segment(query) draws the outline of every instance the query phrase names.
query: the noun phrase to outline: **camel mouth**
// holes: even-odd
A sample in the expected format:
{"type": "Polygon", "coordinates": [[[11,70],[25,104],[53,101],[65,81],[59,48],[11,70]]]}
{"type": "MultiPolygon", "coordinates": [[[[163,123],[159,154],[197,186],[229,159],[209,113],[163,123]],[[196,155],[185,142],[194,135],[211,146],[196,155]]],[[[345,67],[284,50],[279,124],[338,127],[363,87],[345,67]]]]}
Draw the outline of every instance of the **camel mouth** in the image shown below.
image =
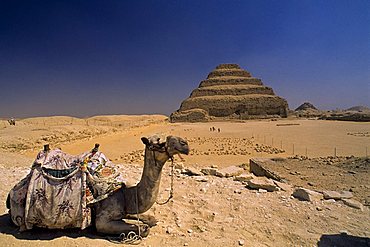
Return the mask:
{"type": "Polygon", "coordinates": [[[175,148],[179,153],[186,155],[188,155],[190,151],[188,147],[185,148],[184,146],[184,148],[180,150],[181,149],[175,148]]]}

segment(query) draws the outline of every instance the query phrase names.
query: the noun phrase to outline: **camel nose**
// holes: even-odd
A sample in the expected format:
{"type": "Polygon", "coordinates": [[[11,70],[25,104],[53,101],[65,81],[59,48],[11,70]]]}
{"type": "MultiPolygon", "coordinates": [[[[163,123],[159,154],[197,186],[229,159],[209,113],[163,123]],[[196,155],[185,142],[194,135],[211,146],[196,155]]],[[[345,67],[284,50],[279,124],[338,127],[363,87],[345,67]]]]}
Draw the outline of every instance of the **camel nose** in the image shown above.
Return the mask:
{"type": "Polygon", "coordinates": [[[183,140],[180,140],[181,150],[182,148],[182,153],[188,155],[189,153],[189,149],[187,141],[183,140]]]}

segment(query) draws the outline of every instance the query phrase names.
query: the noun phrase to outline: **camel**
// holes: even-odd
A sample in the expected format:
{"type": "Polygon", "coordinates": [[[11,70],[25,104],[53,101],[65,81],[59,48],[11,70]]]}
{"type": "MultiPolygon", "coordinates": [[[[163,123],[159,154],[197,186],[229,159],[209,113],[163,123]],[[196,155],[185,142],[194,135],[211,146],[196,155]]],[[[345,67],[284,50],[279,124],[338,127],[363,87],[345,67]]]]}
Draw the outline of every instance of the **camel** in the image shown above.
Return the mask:
{"type": "Polygon", "coordinates": [[[104,200],[96,203],[94,207],[95,213],[95,226],[98,233],[102,234],[115,235],[123,233],[134,232],[142,237],[146,237],[149,233],[149,224],[140,224],[140,226],[126,223],[123,219],[130,215],[141,214],[149,210],[156,201],[159,190],[162,168],[167,161],[177,154],[188,154],[189,150],[188,143],[180,137],[170,136],[166,137],[166,142],[160,142],[160,138],[154,136],[148,139],[144,137],[140,139],[145,145],[144,166],[142,176],[140,181],[136,186],[130,187],[123,187],[104,200]]]}
{"type": "MultiPolygon", "coordinates": [[[[143,137],[141,140],[145,145],[144,166],[141,179],[136,186],[123,186],[115,191],[106,198],[92,205],[92,222],[96,229],[97,233],[107,235],[114,235],[129,234],[131,231],[141,237],[146,237],[149,233],[149,226],[153,226],[153,222],[150,222],[151,218],[146,218],[142,214],[142,223],[138,224],[130,224],[125,222],[124,219],[132,219],[133,215],[137,216],[149,210],[156,201],[159,190],[162,169],[165,163],[175,155],[185,154],[189,153],[188,143],[180,137],[168,136],[164,142],[157,136],[153,136],[148,138],[143,137]]],[[[94,179],[86,168],[81,165],[81,170],[86,173],[87,178],[91,183],[94,179]]],[[[7,199],[7,206],[11,212],[10,193],[7,199]]],[[[29,178],[25,178],[17,185],[22,187],[29,178]]],[[[49,145],[45,145],[44,149],[49,149],[49,145]]],[[[19,202],[24,204],[24,198],[19,202]]],[[[15,214],[17,222],[19,216],[15,214]]]]}

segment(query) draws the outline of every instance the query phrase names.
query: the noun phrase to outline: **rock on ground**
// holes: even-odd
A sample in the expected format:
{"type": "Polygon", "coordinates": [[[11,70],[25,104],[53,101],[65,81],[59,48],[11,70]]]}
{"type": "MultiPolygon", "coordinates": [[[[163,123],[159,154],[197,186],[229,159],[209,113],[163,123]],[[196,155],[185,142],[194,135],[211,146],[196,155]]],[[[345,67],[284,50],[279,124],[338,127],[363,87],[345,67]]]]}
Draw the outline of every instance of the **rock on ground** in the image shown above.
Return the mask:
{"type": "Polygon", "coordinates": [[[286,183],[284,183],[277,181],[273,181],[278,187],[284,191],[288,192],[292,192],[293,191],[293,187],[290,185],[286,183]]]}
{"type": "Polygon", "coordinates": [[[351,199],[342,199],[343,203],[348,206],[353,208],[360,209],[362,212],[364,209],[363,205],[359,202],[355,200],[351,199]]]}
{"type": "Polygon", "coordinates": [[[240,167],[234,166],[230,166],[225,168],[224,168],[216,172],[216,176],[222,177],[226,177],[226,178],[230,177],[237,176],[243,173],[244,169],[240,167]]]}
{"type": "Polygon", "coordinates": [[[264,167],[264,163],[268,162],[271,164],[275,164],[275,162],[270,159],[257,158],[254,158],[250,159],[250,172],[251,172],[257,176],[265,176],[267,177],[278,181],[282,181],[282,179],[276,174],[265,166],[264,167]]]}
{"type": "Polygon", "coordinates": [[[271,179],[269,179],[265,177],[257,177],[247,182],[248,185],[247,186],[252,189],[264,189],[270,192],[277,191],[278,189],[278,188],[271,179]]]}
{"type": "Polygon", "coordinates": [[[234,180],[236,181],[243,182],[247,182],[256,177],[251,173],[243,173],[237,176],[235,176],[234,180]]]}
{"type": "Polygon", "coordinates": [[[314,201],[318,201],[322,199],[323,197],[323,195],[322,194],[308,189],[302,188],[298,188],[293,192],[293,196],[297,198],[298,199],[306,201],[310,201],[310,202],[314,201]]]}
{"type": "Polygon", "coordinates": [[[323,195],[324,199],[333,199],[337,200],[341,199],[341,194],[339,192],[335,191],[329,191],[325,190],[324,192],[323,190],[323,195]]]}
{"type": "Polygon", "coordinates": [[[202,168],[201,171],[204,175],[210,175],[215,176],[218,170],[216,169],[218,168],[202,168]]]}
{"type": "Polygon", "coordinates": [[[323,190],[323,195],[324,199],[333,199],[337,200],[344,199],[349,199],[353,197],[353,194],[349,191],[341,191],[343,192],[331,191],[325,190],[324,192],[323,190]]]}
{"type": "Polygon", "coordinates": [[[181,173],[184,174],[188,175],[189,176],[201,176],[204,174],[202,173],[198,170],[198,169],[190,167],[188,168],[183,169],[181,173]]]}

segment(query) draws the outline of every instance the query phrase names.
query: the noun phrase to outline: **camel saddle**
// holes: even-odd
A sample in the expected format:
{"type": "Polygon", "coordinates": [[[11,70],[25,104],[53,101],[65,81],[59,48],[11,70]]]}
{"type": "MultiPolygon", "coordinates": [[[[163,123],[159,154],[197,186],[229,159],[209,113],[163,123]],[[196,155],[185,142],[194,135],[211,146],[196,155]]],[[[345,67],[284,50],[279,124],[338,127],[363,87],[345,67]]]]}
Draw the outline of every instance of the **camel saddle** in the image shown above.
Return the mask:
{"type": "Polygon", "coordinates": [[[117,180],[118,174],[113,165],[102,152],[87,152],[77,156],[73,156],[63,152],[59,149],[45,150],[39,152],[34,162],[28,175],[15,185],[9,193],[7,201],[7,206],[10,210],[10,215],[13,223],[20,227],[20,231],[31,229],[34,227],[40,227],[52,229],[77,228],[84,229],[91,224],[91,205],[96,202],[104,199],[110,194],[121,187],[123,183],[117,180]],[[86,165],[88,174],[81,170],[81,165],[86,165]]]}

